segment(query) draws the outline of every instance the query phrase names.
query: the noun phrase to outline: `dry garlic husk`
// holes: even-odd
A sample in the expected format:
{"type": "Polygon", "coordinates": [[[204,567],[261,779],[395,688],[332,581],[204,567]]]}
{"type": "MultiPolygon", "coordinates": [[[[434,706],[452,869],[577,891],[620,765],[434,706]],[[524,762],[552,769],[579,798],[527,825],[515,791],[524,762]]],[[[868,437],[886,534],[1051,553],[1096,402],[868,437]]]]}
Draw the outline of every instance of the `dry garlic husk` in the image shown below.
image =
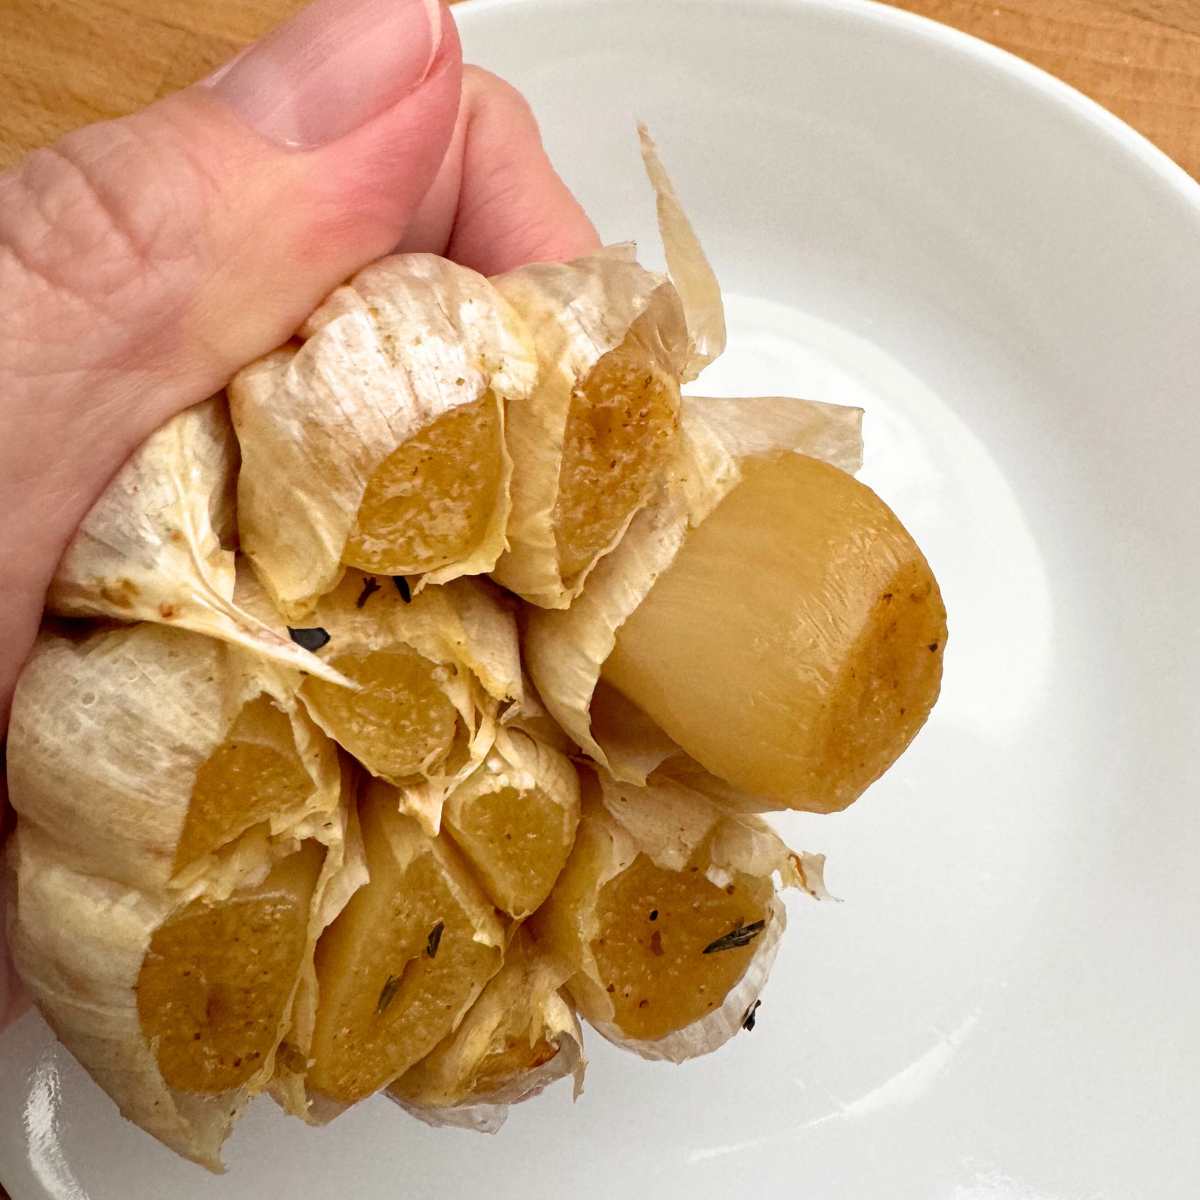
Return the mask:
{"type": "Polygon", "coordinates": [[[291,640],[264,625],[234,603],[234,553],[225,547],[235,534],[234,505],[239,456],[224,397],[215,396],[175,416],[153,433],[123,466],[88,513],[65,552],[49,588],[46,605],[51,612],[70,617],[98,616],[158,622],[225,640],[292,667],[337,682],[338,677],[291,640]]]}
{"type": "Polygon", "coordinates": [[[508,1107],[538,1095],[553,1082],[572,1075],[576,1099],[582,1091],[586,1064],[579,1021],[561,989],[564,979],[562,969],[542,953],[524,929],[518,929],[506,951],[504,965],[480,995],[459,1026],[428,1055],[391,1085],[386,1094],[419,1119],[433,1126],[447,1125],[495,1133],[505,1121],[508,1107]]]}
{"type": "MultiPolygon", "coordinates": [[[[646,599],[657,579],[669,568],[690,534],[741,481],[743,461],[786,450],[818,456],[849,472],[861,465],[861,410],[784,397],[725,399],[686,396],[683,401],[683,439],[668,491],[637,515],[617,549],[600,562],[580,596],[565,612],[533,611],[527,616],[523,646],[527,668],[548,710],[575,743],[617,778],[639,783],[678,749],[662,730],[602,682],[602,670],[613,651],[619,629],[646,599]]],[[[728,584],[736,595],[736,580],[728,584]]]]}
{"type": "Polygon", "coordinates": [[[378,779],[367,784],[358,809],[368,877],[322,936],[316,952],[317,1002],[304,1079],[311,1100],[310,1119],[325,1120],[385,1086],[429,1054],[456,1027],[501,965],[509,931],[448,836],[430,837],[413,818],[399,812],[395,790],[378,779]]]}
{"type": "Polygon", "coordinates": [[[535,685],[526,673],[522,671],[520,699],[505,707],[501,715],[501,726],[522,731],[540,743],[553,749],[568,757],[576,755],[579,749],[557,723],[538,695],[535,685]]]}
{"type": "Polygon", "coordinates": [[[238,489],[238,517],[242,545],[280,612],[294,625],[311,613],[317,599],[335,586],[346,564],[379,573],[416,576],[414,587],[490,571],[503,549],[508,512],[511,464],[505,444],[506,407],[526,400],[536,379],[536,356],[523,325],[493,286],[476,273],[431,254],[406,254],[379,260],[330,295],[299,331],[301,341],[281,348],[241,371],[229,386],[230,406],[243,456],[238,489]]]}
{"type": "Polygon", "coordinates": [[[718,281],[685,212],[672,182],[659,158],[655,144],[646,126],[639,122],[638,135],[644,166],[656,197],[658,226],[670,277],[678,292],[685,312],[689,347],[682,375],[683,382],[690,382],[725,350],[726,328],[723,302],[718,281]]]}
{"type": "Polygon", "coordinates": [[[9,790],[20,820],[9,857],[14,889],[9,932],[18,971],[58,1036],[130,1118],[180,1153],[217,1171],[220,1145],[247,1096],[265,1086],[329,900],[341,890],[345,820],[336,750],[305,714],[288,680],[297,677],[227,644],[171,628],[140,623],[72,638],[43,633],[16,691],[9,742],[9,790]]]}
{"type": "Polygon", "coordinates": [[[533,605],[565,609],[579,593],[595,564],[617,545],[634,516],[657,492],[678,447],[679,383],[691,379],[725,347],[724,313],[718,284],[644,128],[640,131],[647,170],[658,199],[659,222],[671,278],[647,271],[637,263],[631,246],[617,246],[567,264],[545,263],[518,268],[494,281],[531,330],[538,355],[539,379],[533,394],[509,408],[509,444],[515,465],[508,548],[493,572],[499,581],[533,605]]]}
{"type": "Polygon", "coordinates": [[[728,813],[701,794],[672,780],[639,787],[585,774],[584,809],[573,854],[548,901],[530,925],[540,947],[569,974],[567,989],[584,1017],[606,1038],[647,1058],[681,1061],[716,1049],[737,1032],[766,981],[787,918],[775,887],[800,887],[816,898],[825,898],[820,857],[794,854],[759,818],[728,813]]]}
{"type": "Polygon", "coordinates": [[[469,861],[495,906],[516,919],[527,917],[546,899],[572,848],[579,817],[580,793],[577,771],[565,755],[517,728],[503,727],[497,731],[495,744],[481,765],[451,793],[444,810],[445,829],[469,861]]]}

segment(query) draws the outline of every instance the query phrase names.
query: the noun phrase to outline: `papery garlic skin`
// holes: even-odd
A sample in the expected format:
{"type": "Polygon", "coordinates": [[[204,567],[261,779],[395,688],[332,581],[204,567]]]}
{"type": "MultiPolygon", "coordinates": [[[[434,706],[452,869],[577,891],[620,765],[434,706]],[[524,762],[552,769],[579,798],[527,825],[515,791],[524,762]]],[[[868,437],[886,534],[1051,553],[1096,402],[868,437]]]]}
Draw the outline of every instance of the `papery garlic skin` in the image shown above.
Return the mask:
{"type": "Polygon", "coordinates": [[[644,167],[656,197],[658,225],[670,276],[679,294],[683,306],[688,333],[689,349],[682,373],[683,383],[693,381],[703,369],[722,354],[726,345],[726,323],[720,286],[671,180],[661,161],[655,144],[646,125],[638,122],[639,143],[644,167]]]}
{"type": "MultiPolygon", "coordinates": [[[[9,799],[23,823],[35,826],[53,842],[60,859],[80,870],[140,888],[177,884],[177,855],[199,770],[219,746],[245,704],[263,695],[288,717],[299,760],[313,787],[308,796],[270,819],[273,837],[294,829],[304,831],[333,812],[339,803],[339,771],[334,750],[294,695],[297,674],[281,671],[229,644],[149,623],[95,632],[79,640],[42,633],[15,692],[8,742],[9,799]]],[[[215,862],[194,863],[178,876],[184,880],[210,872],[215,862]]]]}
{"type": "Polygon", "coordinates": [[[235,557],[228,547],[235,533],[234,505],[239,455],[224,396],[215,396],[169,419],[138,448],[96,500],[68,545],[47,592],[47,610],[68,617],[110,617],[125,621],[150,621],[223,639],[287,666],[337,682],[345,682],[298,645],[263,624],[234,602],[235,557]]]}

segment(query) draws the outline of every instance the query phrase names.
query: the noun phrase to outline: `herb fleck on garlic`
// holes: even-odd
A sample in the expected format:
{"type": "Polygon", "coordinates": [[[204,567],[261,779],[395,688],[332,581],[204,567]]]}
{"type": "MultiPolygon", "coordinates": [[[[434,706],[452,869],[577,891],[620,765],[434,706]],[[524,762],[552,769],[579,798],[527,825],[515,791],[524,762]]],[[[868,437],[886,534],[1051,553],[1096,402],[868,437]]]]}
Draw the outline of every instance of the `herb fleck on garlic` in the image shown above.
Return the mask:
{"type": "Polygon", "coordinates": [[[765,929],[765,920],[759,920],[745,925],[740,925],[707,945],[702,953],[706,955],[747,946],[765,929]]]}
{"type": "Polygon", "coordinates": [[[428,935],[426,949],[426,955],[431,959],[436,957],[445,926],[444,921],[439,920],[433,927],[428,935]]]}
{"type": "Polygon", "coordinates": [[[303,628],[295,628],[288,626],[288,632],[291,640],[304,649],[313,652],[319,650],[331,640],[330,634],[323,628],[319,627],[303,628]]]}

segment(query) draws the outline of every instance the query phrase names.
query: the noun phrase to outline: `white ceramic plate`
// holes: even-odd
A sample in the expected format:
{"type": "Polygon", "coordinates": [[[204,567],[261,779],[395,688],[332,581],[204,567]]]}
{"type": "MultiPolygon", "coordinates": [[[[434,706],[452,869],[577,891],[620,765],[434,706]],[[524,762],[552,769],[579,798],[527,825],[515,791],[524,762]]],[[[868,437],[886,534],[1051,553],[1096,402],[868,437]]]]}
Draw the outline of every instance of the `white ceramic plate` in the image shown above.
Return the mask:
{"type": "Polygon", "coordinates": [[[1200,1192],[1200,970],[1193,942],[1200,897],[1200,687],[1200,473],[1200,188],[1132,131],[1063,85],[986,45],[880,5],[829,0],[723,3],[683,0],[494,0],[457,9],[469,55],[522,86],[542,120],[550,150],[608,238],[656,242],[632,132],[635,115],[649,120],[730,296],[732,348],[703,386],[727,392],[793,392],[866,406],[866,475],[917,535],[941,579],[952,622],[943,698],[929,726],[895,769],[846,815],[785,822],[800,844],[827,852],[839,906],[792,905],[792,923],[756,1029],[714,1057],[676,1069],[623,1056],[595,1038],[587,1093],[574,1109],[559,1089],[519,1111],[497,1138],[423,1128],[383,1101],[367,1104],[324,1131],[308,1132],[260,1101],[234,1136],[223,1181],[180,1162],[126,1125],[33,1016],[0,1041],[0,1176],[16,1200],[401,1198],[777,1200],[1193,1200],[1200,1192]]]}

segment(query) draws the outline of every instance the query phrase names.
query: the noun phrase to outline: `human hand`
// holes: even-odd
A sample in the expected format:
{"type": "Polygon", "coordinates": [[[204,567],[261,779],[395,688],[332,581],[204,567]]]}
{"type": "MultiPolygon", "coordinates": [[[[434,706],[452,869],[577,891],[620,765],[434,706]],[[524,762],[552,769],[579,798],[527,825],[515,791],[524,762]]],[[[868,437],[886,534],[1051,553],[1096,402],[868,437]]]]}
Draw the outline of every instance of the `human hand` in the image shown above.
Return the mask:
{"type": "MultiPolygon", "coordinates": [[[[596,247],[595,231],[544,155],[534,119],[519,94],[495,77],[463,65],[454,20],[433,0],[320,0],[208,79],[131,117],[78,130],[0,176],[0,551],[6,574],[0,617],[0,730],[6,729],[13,687],[36,634],[47,586],[73,532],[111,476],[145,437],[174,414],[220,389],[238,368],[286,340],[324,295],[359,267],[394,249],[435,251],[490,275],[531,260],[572,258],[596,247]]],[[[0,953],[0,1028],[21,1008],[14,974],[0,953]]],[[[0,838],[8,815],[0,779],[0,838]]],[[[3,891],[0,887],[0,952],[3,942],[3,891]]]]}

